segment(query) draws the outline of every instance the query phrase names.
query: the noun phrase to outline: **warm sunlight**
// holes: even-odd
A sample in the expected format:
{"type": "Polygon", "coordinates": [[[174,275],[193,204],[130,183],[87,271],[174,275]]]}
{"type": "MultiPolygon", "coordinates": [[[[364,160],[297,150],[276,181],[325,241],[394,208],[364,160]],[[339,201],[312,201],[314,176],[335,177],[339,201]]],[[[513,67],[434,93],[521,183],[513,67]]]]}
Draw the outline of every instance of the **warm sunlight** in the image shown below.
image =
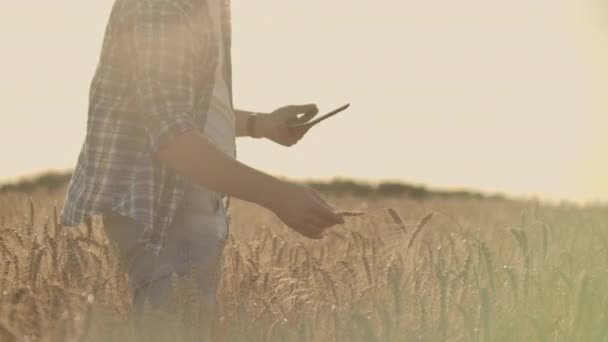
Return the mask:
{"type": "Polygon", "coordinates": [[[0,1],[0,157],[0,341],[224,342],[515,341],[608,341],[608,2],[604,0],[374,0],[172,0],[18,1],[0,1]]]}
{"type": "MultiPolygon", "coordinates": [[[[479,1],[383,2],[381,7],[365,3],[313,0],[297,4],[275,0],[251,1],[235,0],[233,5],[235,105],[265,112],[282,103],[318,103],[322,112],[351,101],[350,111],[319,126],[294,152],[249,141],[239,142],[239,158],[267,171],[296,178],[330,178],[338,176],[372,180],[389,178],[441,187],[460,187],[520,195],[537,195],[554,199],[589,200],[606,197],[605,162],[601,156],[608,143],[600,128],[605,127],[607,76],[606,29],[590,1],[531,2],[527,1],[495,2],[479,1]]],[[[0,38],[4,42],[0,89],[6,95],[0,103],[0,110],[10,121],[0,133],[0,151],[5,158],[0,178],[12,178],[51,168],[73,168],[81,144],[86,117],[88,88],[97,62],[104,27],[112,1],[102,0],[91,3],[54,2],[34,5],[21,2],[0,3],[0,38]],[[29,143],[47,137],[42,145],[29,143]]]]}

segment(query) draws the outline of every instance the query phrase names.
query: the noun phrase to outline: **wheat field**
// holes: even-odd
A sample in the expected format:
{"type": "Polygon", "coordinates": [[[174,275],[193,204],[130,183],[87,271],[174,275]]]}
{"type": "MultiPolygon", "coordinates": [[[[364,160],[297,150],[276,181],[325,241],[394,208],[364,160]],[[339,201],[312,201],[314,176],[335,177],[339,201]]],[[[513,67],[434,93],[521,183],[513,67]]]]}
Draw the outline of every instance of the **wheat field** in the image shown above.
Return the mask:
{"type": "Polygon", "coordinates": [[[0,195],[0,341],[203,341],[203,322],[211,322],[213,341],[608,341],[608,208],[599,206],[547,205],[538,202],[501,199],[429,197],[417,200],[403,196],[383,197],[327,196],[340,209],[365,211],[365,216],[347,218],[347,223],[328,232],[324,240],[310,241],[288,230],[273,215],[250,204],[234,201],[231,233],[223,254],[223,269],[218,298],[218,315],[212,319],[205,315],[187,279],[174,279],[175,291],[164,311],[147,310],[143,316],[136,319],[129,308],[125,276],[112,246],[106,240],[99,219],[76,229],[57,226],[56,218],[66,189],[51,192],[41,188],[25,193],[10,191],[0,195]]]}

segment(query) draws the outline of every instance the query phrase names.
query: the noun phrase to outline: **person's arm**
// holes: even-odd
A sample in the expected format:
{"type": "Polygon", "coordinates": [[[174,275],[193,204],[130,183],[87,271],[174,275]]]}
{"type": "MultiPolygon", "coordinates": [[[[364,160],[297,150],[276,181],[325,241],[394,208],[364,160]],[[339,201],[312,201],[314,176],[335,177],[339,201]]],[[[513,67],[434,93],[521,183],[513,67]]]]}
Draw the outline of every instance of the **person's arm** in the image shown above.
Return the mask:
{"type": "Polygon", "coordinates": [[[312,189],[283,181],[249,167],[227,156],[200,134],[195,131],[191,131],[178,136],[162,147],[157,154],[157,159],[178,172],[211,190],[224,193],[237,198],[255,203],[272,211],[286,224],[293,229],[310,238],[320,238],[323,231],[331,226],[344,223],[343,218],[312,189]]]}
{"type": "Polygon", "coordinates": [[[267,194],[276,194],[280,196],[286,183],[278,179],[249,167],[229,157],[196,131],[190,131],[176,137],[171,141],[160,148],[156,155],[157,159],[173,168],[181,174],[213,191],[224,193],[262,206],[271,209],[276,206],[272,197],[267,194]]]}
{"type": "Polygon", "coordinates": [[[308,188],[282,181],[251,168],[228,157],[201,135],[197,131],[191,112],[196,110],[195,96],[197,65],[192,39],[202,39],[198,34],[195,38],[186,24],[182,12],[171,2],[150,2],[141,2],[134,19],[134,23],[128,32],[135,73],[136,98],[143,116],[143,121],[149,134],[151,153],[156,160],[206,188],[261,205],[273,211],[288,225],[306,236],[316,237],[329,226],[343,222],[342,218],[314,192],[308,188]]]}

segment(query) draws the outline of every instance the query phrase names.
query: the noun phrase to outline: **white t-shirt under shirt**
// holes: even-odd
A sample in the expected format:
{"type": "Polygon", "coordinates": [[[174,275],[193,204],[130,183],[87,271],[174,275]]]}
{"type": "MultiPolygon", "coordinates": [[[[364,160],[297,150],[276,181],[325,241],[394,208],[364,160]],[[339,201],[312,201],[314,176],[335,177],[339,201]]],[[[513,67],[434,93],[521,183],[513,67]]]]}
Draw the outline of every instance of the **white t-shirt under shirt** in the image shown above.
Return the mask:
{"type": "MultiPolygon", "coordinates": [[[[204,128],[203,135],[212,143],[231,158],[236,158],[236,148],[235,115],[231,103],[230,89],[223,73],[224,63],[224,43],[222,37],[222,10],[221,6],[225,5],[223,0],[208,0],[208,4],[215,31],[215,38],[218,39],[219,55],[214,87],[204,128]]],[[[225,239],[228,233],[227,222],[227,214],[228,198],[198,185],[186,191],[186,210],[181,214],[189,216],[187,222],[191,222],[199,227],[216,233],[219,239],[225,239]]]]}
{"type": "Polygon", "coordinates": [[[226,154],[234,158],[236,153],[235,138],[235,115],[232,108],[230,91],[227,80],[225,79],[223,71],[225,61],[224,42],[222,38],[222,28],[223,10],[221,6],[225,6],[224,0],[207,0],[213,23],[215,33],[215,38],[218,39],[219,52],[219,56],[215,79],[215,83],[204,129],[204,135],[226,154]]]}

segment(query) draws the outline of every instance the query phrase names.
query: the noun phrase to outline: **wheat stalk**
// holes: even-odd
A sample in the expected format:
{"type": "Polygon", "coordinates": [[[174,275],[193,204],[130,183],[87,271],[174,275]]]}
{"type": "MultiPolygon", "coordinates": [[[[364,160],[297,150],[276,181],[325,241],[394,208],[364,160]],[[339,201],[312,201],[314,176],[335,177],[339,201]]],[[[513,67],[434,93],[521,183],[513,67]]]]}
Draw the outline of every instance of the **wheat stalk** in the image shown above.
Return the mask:
{"type": "Polygon", "coordinates": [[[429,213],[421,219],[416,228],[410,239],[407,247],[408,249],[409,250],[413,244],[413,243],[417,236],[420,232],[432,218],[434,215],[434,213],[429,213]]]}

